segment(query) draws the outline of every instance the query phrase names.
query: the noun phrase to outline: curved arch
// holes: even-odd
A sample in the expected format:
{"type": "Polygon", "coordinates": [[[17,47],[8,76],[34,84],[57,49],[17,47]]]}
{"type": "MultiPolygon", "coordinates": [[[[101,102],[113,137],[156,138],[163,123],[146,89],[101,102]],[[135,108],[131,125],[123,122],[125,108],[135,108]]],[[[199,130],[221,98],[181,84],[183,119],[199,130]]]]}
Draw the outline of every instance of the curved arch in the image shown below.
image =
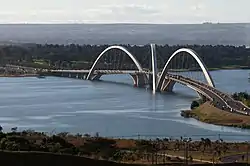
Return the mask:
{"type": "Polygon", "coordinates": [[[182,52],[186,52],[192,56],[196,61],[199,65],[202,70],[203,74],[205,75],[205,79],[206,79],[209,86],[214,87],[215,87],[214,82],[212,79],[212,78],[209,72],[208,71],[208,70],[204,63],[200,57],[194,50],[186,48],[182,48],[174,52],[168,60],[164,67],[159,79],[157,86],[157,88],[159,88],[163,82],[164,78],[165,80],[165,76],[167,73],[167,68],[172,59],[179,53],[182,52]]]}
{"type": "Polygon", "coordinates": [[[137,67],[139,71],[143,71],[143,70],[140,64],[136,58],[124,47],[120,46],[111,46],[107,48],[97,57],[97,58],[91,68],[87,77],[87,80],[89,80],[91,75],[92,75],[96,66],[98,62],[105,53],[112,49],[118,49],[124,52],[130,57],[137,67]]]}

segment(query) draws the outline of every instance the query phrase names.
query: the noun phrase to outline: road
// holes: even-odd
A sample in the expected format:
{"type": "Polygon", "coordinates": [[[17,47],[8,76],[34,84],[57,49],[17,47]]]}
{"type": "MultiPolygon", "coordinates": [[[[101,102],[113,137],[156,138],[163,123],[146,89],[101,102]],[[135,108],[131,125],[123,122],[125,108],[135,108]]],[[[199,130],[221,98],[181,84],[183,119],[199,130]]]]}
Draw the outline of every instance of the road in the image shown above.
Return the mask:
{"type": "Polygon", "coordinates": [[[246,115],[250,115],[250,108],[246,106],[242,103],[233,99],[230,95],[227,94],[222,92],[217,89],[206,84],[198,81],[193,80],[189,78],[178,75],[167,74],[170,79],[174,79],[176,81],[180,80],[181,81],[186,83],[192,86],[196,87],[204,92],[211,97],[212,97],[213,101],[213,104],[218,108],[224,110],[241,114],[246,115]]]}
{"type": "Polygon", "coordinates": [[[246,154],[239,154],[228,156],[223,157],[221,158],[221,162],[226,163],[230,163],[240,161],[241,161],[243,158],[246,162],[247,160],[247,156],[249,160],[248,161],[250,161],[250,152],[249,154],[245,153],[246,154]]]}

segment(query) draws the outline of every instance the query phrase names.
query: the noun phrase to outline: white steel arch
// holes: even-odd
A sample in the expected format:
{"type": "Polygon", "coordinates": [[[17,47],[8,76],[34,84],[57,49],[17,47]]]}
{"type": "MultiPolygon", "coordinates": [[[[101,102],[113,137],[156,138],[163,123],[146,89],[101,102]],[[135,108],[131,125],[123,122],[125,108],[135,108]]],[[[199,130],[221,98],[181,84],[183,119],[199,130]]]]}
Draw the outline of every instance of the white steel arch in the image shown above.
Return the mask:
{"type": "Polygon", "coordinates": [[[107,48],[97,57],[97,58],[91,68],[88,74],[87,79],[88,80],[89,80],[94,71],[96,66],[98,62],[104,54],[110,50],[114,49],[118,49],[124,52],[130,57],[137,67],[140,72],[144,71],[143,70],[140,64],[136,58],[124,47],[120,46],[111,46],[107,48]]]}
{"type": "Polygon", "coordinates": [[[182,48],[174,52],[168,60],[164,67],[159,79],[158,83],[157,88],[161,87],[161,85],[163,82],[165,78],[165,76],[167,73],[167,68],[172,59],[179,53],[182,52],[186,52],[192,56],[196,61],[199,65],[202,70],[203,74],[205,75],[205,79],[206,79],[209,86],[214,87],[215,87],[214,82],[212,79],[212,78],[209,72],[208,71],[208,70],[204,63],[200,57],[194,50],[187,48],[182,48]]]}
{"type": "Polygon", "coordinates": [[[155,94],[157,89],[157,77],[158,71],[157,64],[156,49],[155,44],[151,44],[150,47],[151,45],[151,54],[152,70],[152,78],[153,84],[152,86],[153,94],[155,94]]]}

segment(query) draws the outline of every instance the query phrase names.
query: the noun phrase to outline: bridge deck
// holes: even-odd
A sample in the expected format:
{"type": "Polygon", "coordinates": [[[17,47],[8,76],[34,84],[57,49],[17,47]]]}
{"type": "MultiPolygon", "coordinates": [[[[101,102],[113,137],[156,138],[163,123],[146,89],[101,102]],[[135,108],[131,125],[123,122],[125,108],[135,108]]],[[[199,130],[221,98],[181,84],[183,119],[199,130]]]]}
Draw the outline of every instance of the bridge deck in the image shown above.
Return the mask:
{"type": "Polygon", "coordinates": [[[211,97],[212,97],[217,107],[218,107],[221,109],[227,110],[232,112],[241,113],[239,114],[249,115],[250,113],[250,108],[249,108],[242,103],[233,99],[230,95],[227,94],[222,92],[219,90],[204,83],[197,81],[193,80],[189,78],[178,75],[176,75],[168,74],[167,77],[177,82],[179,82],[181,81],[192,86],[197,88],[201,90],[207,94],[211,97]]]}
{"type": "MultiPolygon", "coordinates": [[[[143,71],[133,70],[95,70],[94,73],[103,74],[152,74],[152,72],[143,71]]],[[[55,73],[82,73],[87,74],[91,71],[89,70],[50,70],[50,72],[55,73]]]]}

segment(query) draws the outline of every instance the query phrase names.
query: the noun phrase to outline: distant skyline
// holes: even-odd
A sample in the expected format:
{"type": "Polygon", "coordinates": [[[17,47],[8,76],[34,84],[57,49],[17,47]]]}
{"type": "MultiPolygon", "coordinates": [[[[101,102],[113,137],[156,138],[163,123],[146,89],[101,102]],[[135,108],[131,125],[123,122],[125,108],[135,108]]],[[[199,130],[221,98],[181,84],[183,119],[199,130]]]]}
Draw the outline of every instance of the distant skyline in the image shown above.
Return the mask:
{"type": "Polygon", "coordinates": [[[250,0],[169,0],[21,0],[23,1],[15,0],[0,0],[1,4],[0,9],[0,24],[13,23],[143,23],[166,24],[194,24],[206,22],[219,23],[250,23],[250,12],[249,8],[250,4],[250,0]]]}

